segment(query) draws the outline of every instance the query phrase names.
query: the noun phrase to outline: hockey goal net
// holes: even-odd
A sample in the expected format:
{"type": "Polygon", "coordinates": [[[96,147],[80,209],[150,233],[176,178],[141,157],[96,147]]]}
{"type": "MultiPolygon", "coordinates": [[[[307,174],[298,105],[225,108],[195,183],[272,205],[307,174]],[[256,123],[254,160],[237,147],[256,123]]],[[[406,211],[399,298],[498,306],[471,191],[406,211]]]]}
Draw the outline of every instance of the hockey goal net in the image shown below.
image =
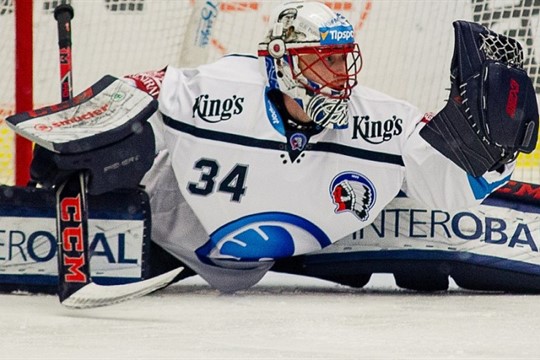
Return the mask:
{"type": "MultiPolygon", "coordinates": [[[[256,44],[262,37],[270,11],[279,1],[195,0],[162,1],[148,0],[33,0],[30,15],[15,11],[16,6],[31,0],[0,0],[0,116],[0,183],[7,184],[24,181],[24,175],[17,180],[15,164],[27,161],[14,144],[14,136],[3,123],[4,118],[16,110],[16,71],[21,68],[15,59],[16,48],[25,44],[25,38],[16,41],[15,32],[16,17],[32,18],[32,45],[27,56],[33,58],[31,84],[34,107],[55,103],[60,100],[56,23],[52,14],[57,4],[68,2],[74,7],[73,32],[74,93],[83,90],[105,74],[120,75],[161,68],[169,64],[179,66],[192,66],[210,61],[230,52],[255,53],[256,44]]],[[[449,67],[453,46],[452,21],[459,19],[476,21],[502,33],[518,38],[525,47],[525,67],[534,80],[535,87],[540,95],[540,0],[363,0],[339,1],[323,1],[337,12],[345,14],[356,28],[357,39],[362,49],[364,64],[359,80],[364,84],[412,103],[426,111],[437,111],[444,106],[449,84],[449,67]]],[[[520,156],[518,169],[515,174],[516,180],[540,183],[540,150],[532,154],[520,156]]]]}

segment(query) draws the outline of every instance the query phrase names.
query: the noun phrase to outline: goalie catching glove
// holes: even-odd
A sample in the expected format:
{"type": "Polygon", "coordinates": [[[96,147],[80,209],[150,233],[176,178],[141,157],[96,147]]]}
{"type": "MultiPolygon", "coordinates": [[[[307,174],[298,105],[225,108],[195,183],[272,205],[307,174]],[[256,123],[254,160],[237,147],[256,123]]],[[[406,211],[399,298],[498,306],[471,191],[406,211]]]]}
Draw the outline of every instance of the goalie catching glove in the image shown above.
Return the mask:
{"type": "Polygon", "coordinates": [[[523,69],[523,54],[521,46],[516,40],[498,34],[478,24],[464,21],[453,22],[455,33],[455,44],[451,67],[451,90],[447,105],[420,131],[420,135],[432,146],[471,175],[477,177],[488,171],[496,170],[515,159],[519,152],[531,153],[535,148],[538,134],[539,117],[535,91],[531,80],[523,69]]]}

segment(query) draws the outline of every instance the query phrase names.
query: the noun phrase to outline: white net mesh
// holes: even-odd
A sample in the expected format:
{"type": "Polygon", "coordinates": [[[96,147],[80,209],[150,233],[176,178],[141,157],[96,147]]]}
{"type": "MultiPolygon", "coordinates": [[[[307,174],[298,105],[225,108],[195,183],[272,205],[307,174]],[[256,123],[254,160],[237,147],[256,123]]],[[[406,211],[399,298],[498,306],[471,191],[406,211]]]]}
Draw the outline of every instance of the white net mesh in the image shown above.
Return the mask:
{"type": "Polygon", "coordinates": [[[490,31],[485,34],[481,34],[482,38],[482,44],[480,48],[484,53],[488,60],[500,61],[507,64],[520,68],[523,68],[523,52],[521,46],[509,38],[490,31]]]}

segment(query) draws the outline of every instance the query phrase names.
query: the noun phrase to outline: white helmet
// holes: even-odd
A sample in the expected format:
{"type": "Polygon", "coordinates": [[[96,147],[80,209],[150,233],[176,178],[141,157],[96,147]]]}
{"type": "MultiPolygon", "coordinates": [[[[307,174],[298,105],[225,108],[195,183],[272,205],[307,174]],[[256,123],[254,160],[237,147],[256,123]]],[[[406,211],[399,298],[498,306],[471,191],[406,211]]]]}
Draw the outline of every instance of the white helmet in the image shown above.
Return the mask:
{"type": "Polygon", "coordinates": [[[264,41],[259,44],[258,56],[264,63],[264,69],[270,89],[277,89],[295,99],[314,122],[320,125],[335,128],[343,128],[347,126],[347,103],[353,88],[357,83],[357,76],[361,68],[361,57],[359,47],[355,42],[353,26],[341,15],[335,13],[324,4],[316,2],[289,1],[276,8],[269,20],[270,28],[264,41]],[[336,58],[340,65],[335,67],[336,58]]]}

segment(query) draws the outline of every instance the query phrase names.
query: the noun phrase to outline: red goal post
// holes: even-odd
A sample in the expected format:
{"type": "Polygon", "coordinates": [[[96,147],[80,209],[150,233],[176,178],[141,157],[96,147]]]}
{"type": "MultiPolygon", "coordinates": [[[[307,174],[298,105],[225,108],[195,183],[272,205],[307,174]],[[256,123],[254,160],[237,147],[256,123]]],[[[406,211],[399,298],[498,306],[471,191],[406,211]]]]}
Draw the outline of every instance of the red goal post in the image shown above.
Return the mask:
{"type": "MultiPolygon", "coordinates": [[[[1,0],[0,5],[0,104],[0,184],[15,184],[17,173],[24,172],[28,159],[23,150],[16,149],[13,134],[2,124],[5,117],[21,107],[15,103],[22,98],[27,101],[33,92],[33,108],[59,102],[56,25],[52,12],[59,3],[69,2],[76,12],[73,21],[73,70],[75,75],[74,92],[78,93],[105,74],[120,75],[162,68],[169,64],[177,66],[192,66],[211,61],[229,52],[255,53],[257,43],[262,38],[270,10],[282,0],[222,0],[189,0],[167,1],[143,0],[1,0]],[[24,48],[24,43],[17,40],[16,16],[32,20],[31,48],[24,48]],[[31,78],[30,85],[15,85],[17,75],[21,76],[21,59],[28,61],[28,57],[33,60],[23,76],[31,78]],[[23,169],[16,170],[16,163],[23,169]],[[17,51],[23,55],[16,58],[17,51]]],[[[323,2],[347,16],[356,29],[356,36],[363,54],[364,64],[359,80],[364,84],[412,103],[426,111],[437,111],[444,106],[449,84],[449,68],[453,46],[452,21],[459,19],[475,21],[519,39],[525,48],[526,66],[540,95],[540,0],[352,0],[346,1],[328,0],[323,2]]],[[[515,179],[540,183],[540,150],[532,154],[520,156],[515,179]]]]}

